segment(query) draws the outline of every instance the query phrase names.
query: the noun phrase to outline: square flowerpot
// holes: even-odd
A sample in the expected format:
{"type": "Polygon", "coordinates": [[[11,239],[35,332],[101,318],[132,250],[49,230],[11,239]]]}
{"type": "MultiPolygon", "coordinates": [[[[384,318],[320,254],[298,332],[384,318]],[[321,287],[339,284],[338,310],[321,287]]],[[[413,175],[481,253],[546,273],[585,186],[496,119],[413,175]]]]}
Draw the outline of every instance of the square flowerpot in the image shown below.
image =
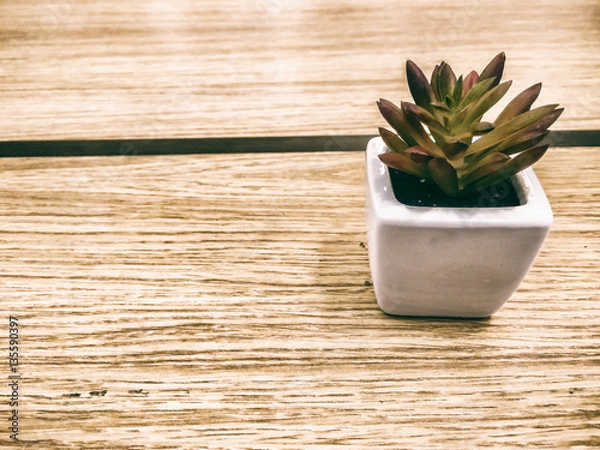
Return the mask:
{"type": "Polygon", "coordinates": [[[370,264],[374,289],[379,307],[389,315],[470,318],[485,318],[494,314],[512,295],[528,272],[540,250],[552,223],[552,209],[533,169],[528,168],[510,179],[522,203],[518,206],[474,208],[411,206],[400,203],[395,197],[388,167],[379,160],[378,155],[389,151],[379,136],[369,142],[366,153],[366,180],[367,232],[370,264]]]}

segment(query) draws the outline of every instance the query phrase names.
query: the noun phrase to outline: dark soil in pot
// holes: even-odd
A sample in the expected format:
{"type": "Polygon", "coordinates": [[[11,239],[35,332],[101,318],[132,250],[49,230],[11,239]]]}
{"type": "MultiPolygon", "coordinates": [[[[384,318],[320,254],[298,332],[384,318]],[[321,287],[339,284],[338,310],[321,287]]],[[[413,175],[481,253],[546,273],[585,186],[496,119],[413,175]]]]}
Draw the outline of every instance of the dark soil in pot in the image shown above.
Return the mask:
{"type": "Polygon", "coordinates": [[[390,168],[389,170],[392,185],[396,199],[403,204],[411,206],[438,207],[457,207],[478,208],[501,207],[514,207],[522,204],[512,181],[506,180],[491,186],[482,191],[456,197],[449,197],[436,185],[409,174],[390,168]]]}

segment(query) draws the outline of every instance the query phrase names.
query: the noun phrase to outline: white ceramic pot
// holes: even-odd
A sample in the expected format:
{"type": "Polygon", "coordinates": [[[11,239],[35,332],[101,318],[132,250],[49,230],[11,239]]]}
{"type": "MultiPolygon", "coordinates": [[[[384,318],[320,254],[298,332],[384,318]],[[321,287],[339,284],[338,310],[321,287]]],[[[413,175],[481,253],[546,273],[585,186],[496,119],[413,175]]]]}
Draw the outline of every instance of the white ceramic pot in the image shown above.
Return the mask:
{"type": "Polygon", "coordinates": [[[541,185],[532,169],[528,168],[512,178],[522,204],[514,207],[462,208],[408,206],[396,201],[388,169],[378,158],[379,154],[389,151],[380,137],[369,141],[366,154],[367,226],[369,257],[375,294],[380,308],[390,315],[413,316],[483,318],[491,316],[509,299],[530,269],[546,237],[552,222],[552,210],[541,185]]]}

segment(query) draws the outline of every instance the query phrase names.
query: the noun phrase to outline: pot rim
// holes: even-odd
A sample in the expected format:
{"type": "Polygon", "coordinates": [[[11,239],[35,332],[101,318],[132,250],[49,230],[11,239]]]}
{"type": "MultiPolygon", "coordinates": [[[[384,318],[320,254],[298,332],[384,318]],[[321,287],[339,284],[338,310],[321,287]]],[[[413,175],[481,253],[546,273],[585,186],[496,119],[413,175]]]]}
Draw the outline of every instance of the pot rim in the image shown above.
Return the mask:
{"type": "Polygon", "coordinates": [[[532,167],[525,169],[512,178],[516,190],[523,204],[517,206],[476,208],[470,207],[445,207],[404,205],[395,198],[388,167],[380,161],[378,155],[390,151],[379,136],[369,140],[366,152],[367,190],[370,206],[375,214],[383,222],[400,226],[416,226],[425,222],[431,227],[448,228],[485,227],[522,228],[549,228],[553,219],[552,209],[541,184],[532,167]]]}

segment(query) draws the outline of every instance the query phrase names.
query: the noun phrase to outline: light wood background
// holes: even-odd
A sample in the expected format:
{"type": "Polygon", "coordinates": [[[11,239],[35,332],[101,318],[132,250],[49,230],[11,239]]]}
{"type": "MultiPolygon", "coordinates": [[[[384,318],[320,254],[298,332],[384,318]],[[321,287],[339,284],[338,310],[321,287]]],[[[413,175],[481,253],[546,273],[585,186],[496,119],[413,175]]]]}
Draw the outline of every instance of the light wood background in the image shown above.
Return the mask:
{"type": "MultiPolygon", "coordinates": [[[[357,448],[430,449],[515,448],[591,449],[600,446],[600,247],[599,182],[600,148],[553,148],[535,167],[555,211],[555,224],[530,274],[504,308],[487,321],[413,320],[388,317],[378,309],[370,283],[364,221],[363,152],[136,156],[0,159],[0,348],[5,356],[0,359],[0,447],[40,449],[324,449],[357,448]],[[19,317],[19,443],[9,441],[9,316],[19,317]]],[[[373,102],[379,97],[406,98],[403,63],[409,56],[427,68],[444,58],[460,72],[481,67],[500,49],[508,54],[507,76],[516,80],[511,93],[541,80],[545,85],[540,103],[561,102],[567,109],[557,129],[599,129],[599,4],[592,0],[487,2],[324,0],[201,1],[0,1],[0,140],[304,135],[370,134],[381,122],[373,102]]]]}
{"type": "MultiPolygon", "coordinates": [[[[483,321],[410,320],[388,317],[378,309],[372,290],[365,243],[363,203],[363,155],[357,152],[274,155],[131,156],[86,158],[0,159],[0,239],[2,348],[8,340],[8,315],[19,317],[21,338],[21,439],[26,448],[59,449],[346,448],[593,448],[600,445],[600,268],[597,149],[555,148],[539,163],[537,171],[554,207],[555,223],[537,262],[516,294],[493,318],[483,321]]],[[[2,412],[8,406],[8,387],[3,388],[2,412]]]]}
{"type": "Polygon", "coordinates": [[[507,0],[503,2],[434,0],[399,1],[377,0],[225,0],[215,1],[82,0],[7,0],[0,2],[0,136],[1,140],[92,138],[130,138],[326,134],[374,134],[381,121],[375,105],[377,98],[386,97],[397,101],[408,98],[403,69],[406,59],[412,58],[428,72],[443,59],[449,62],[459,74],[482,68],[498,51],[507,53],[506,78],[514,80],[511,95],[541,80],[544,85],[539,103],[559,103],[567,108],[556,129],[600,129],[600,90],[597,85],[600,68],[600,6],[597,0],[544,1],[507,0]]]}

